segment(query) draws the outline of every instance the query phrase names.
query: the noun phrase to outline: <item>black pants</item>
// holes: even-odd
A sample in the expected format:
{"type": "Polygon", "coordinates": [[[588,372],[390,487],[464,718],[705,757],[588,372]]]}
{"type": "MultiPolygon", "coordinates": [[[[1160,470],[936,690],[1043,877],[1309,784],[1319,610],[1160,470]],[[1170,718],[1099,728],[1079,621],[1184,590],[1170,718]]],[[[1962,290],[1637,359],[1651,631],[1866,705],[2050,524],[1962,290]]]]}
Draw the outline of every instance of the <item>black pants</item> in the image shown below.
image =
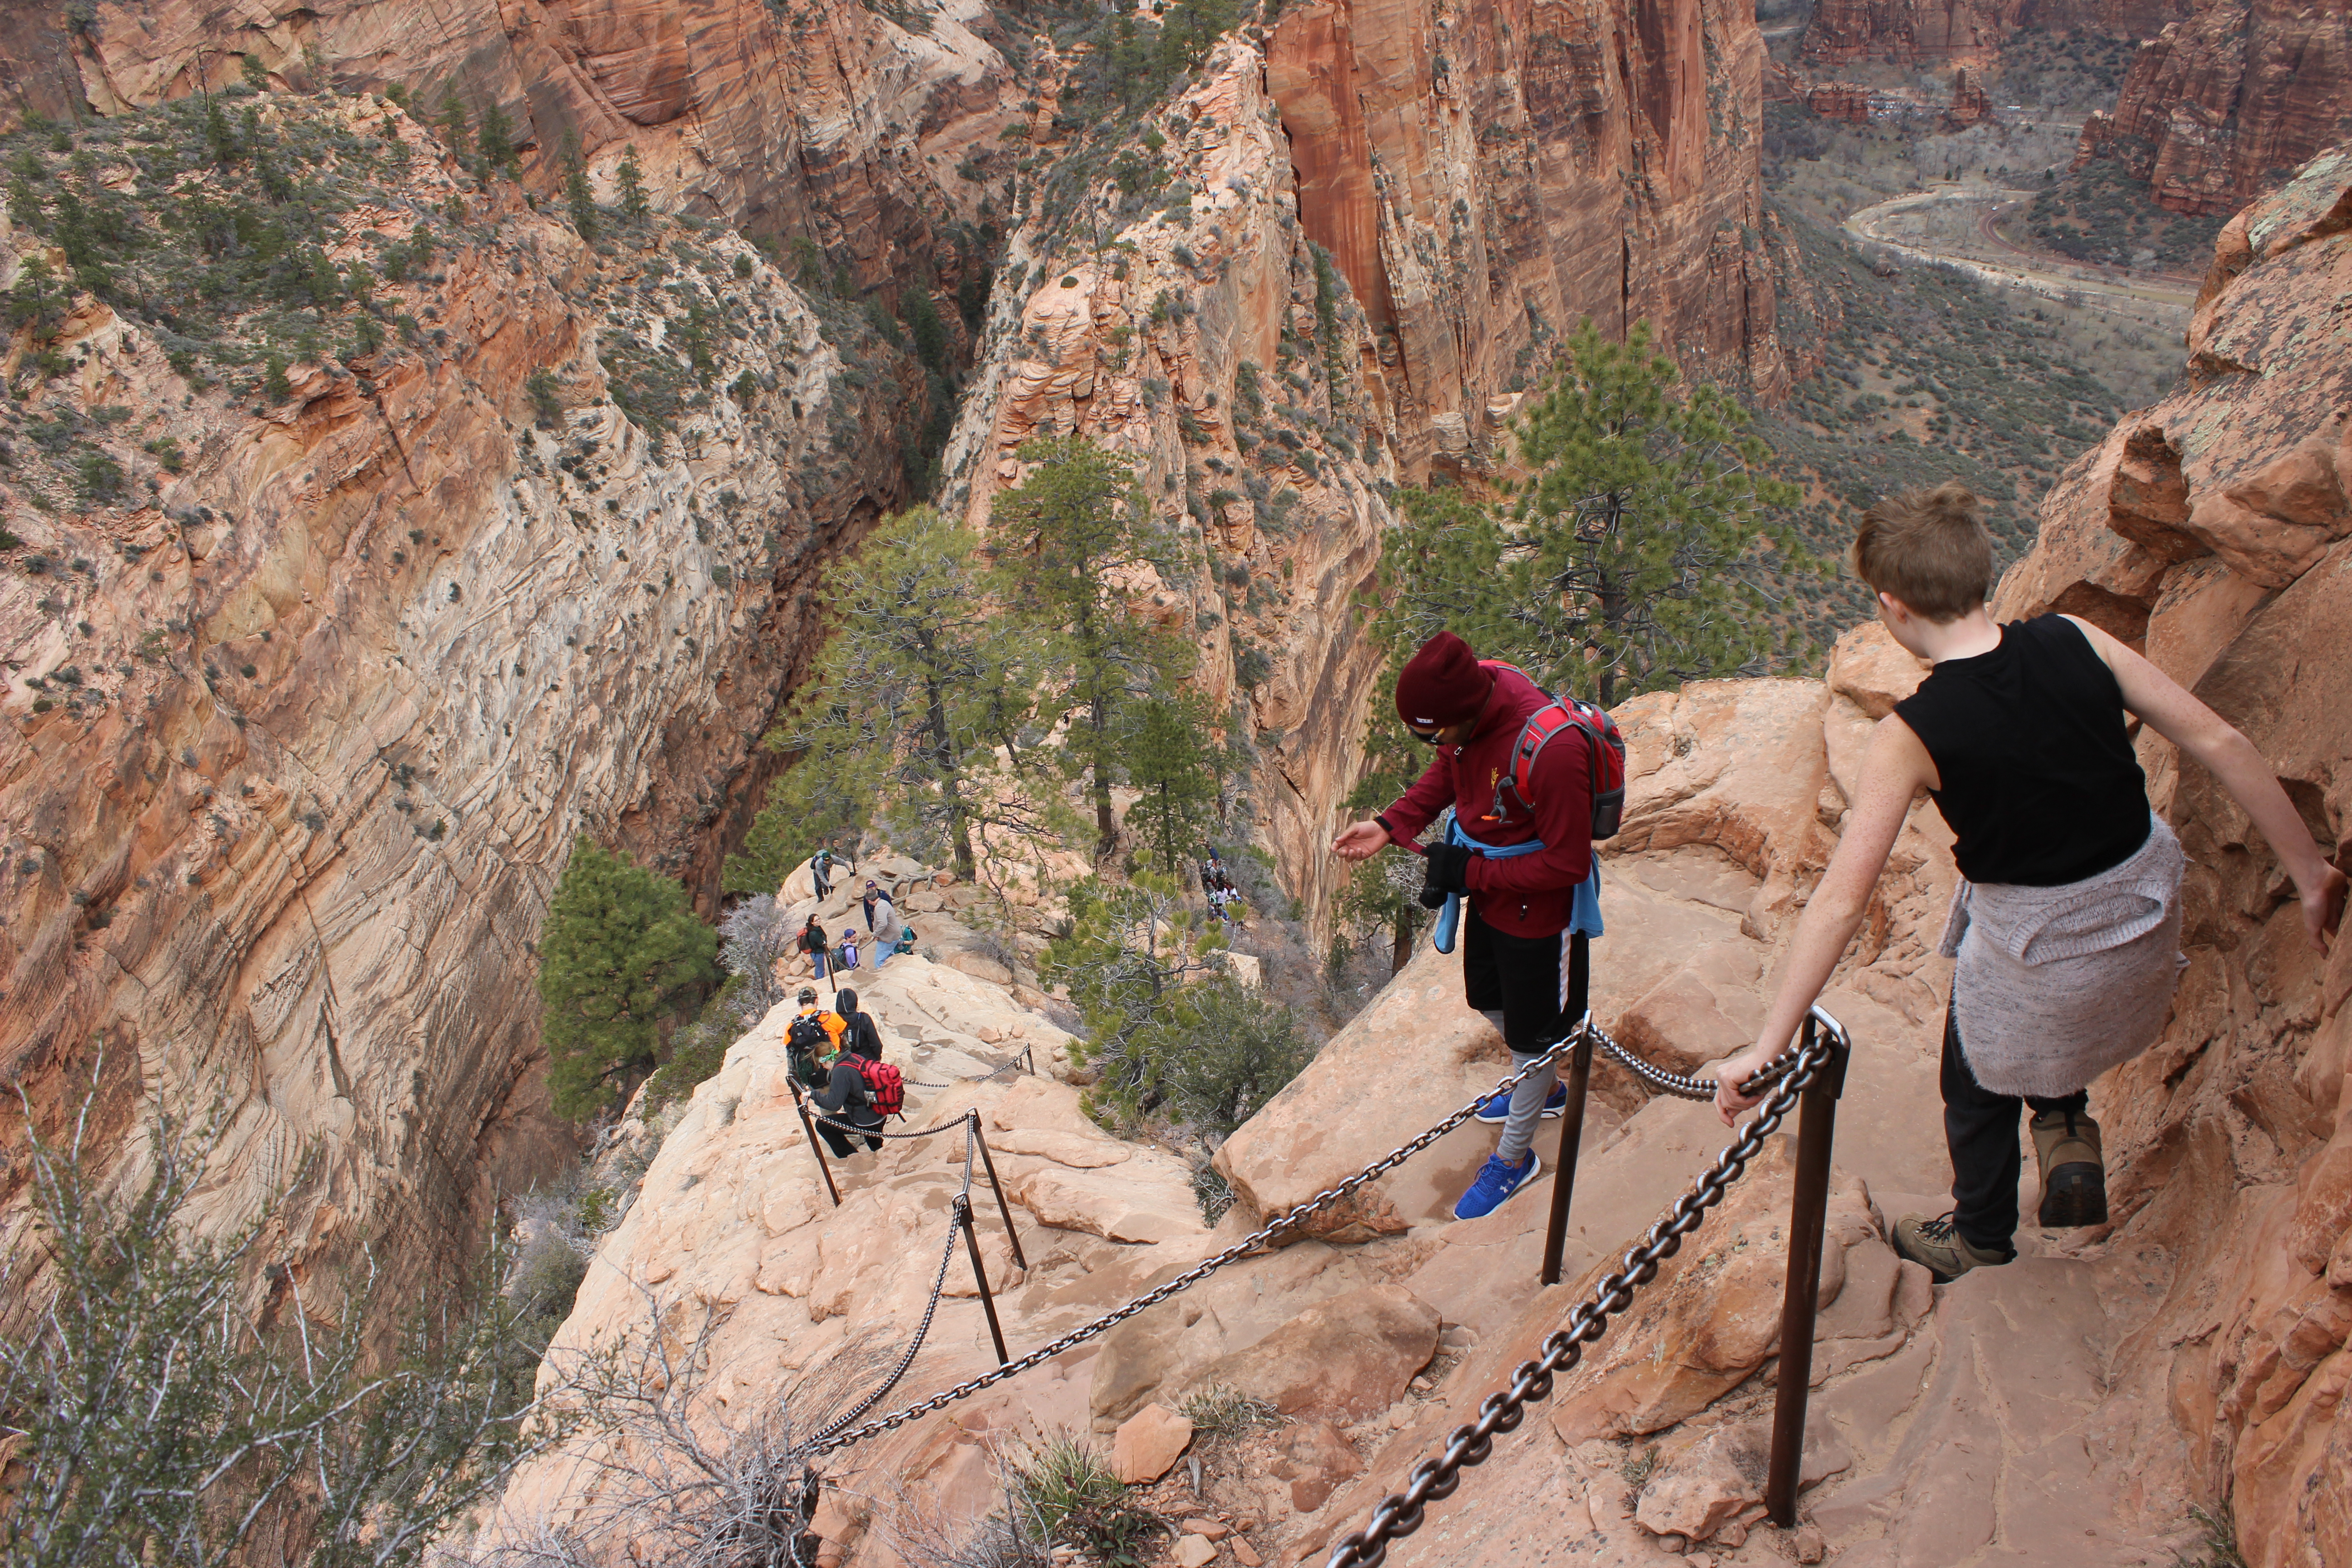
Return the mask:
{"type": "Polygon", "coordinates": [[[1493,929],[1472,910],[1464,910],[1462,943],[1465,1001],[1474,1010],[1503,1014],[1502,1034],[1511,1050],[1525,1055],[1540,1053],[1563,1037],[1584,1010],[1583,981],[1573,961],[1585,951],[1564,932],[1533,938],[1510,935],[1493,929]]]}
{"type": "Polygon", "coordinates": [[[878,1152],[885,1146],[885,1141],[877,1137],[845,1132],[828,1122],[819,1121],[816,1128],[831,1153],[836,1158],[846,1158],[855,1152],[855,1142],[864,1142],[871,1150],[878,1152]]]}
{"type": "Polygon", "coordinates": [[[2029,1105],[2037,1115],[2067,1110],[2087,1116],[2087,1090],[2056,1100],[1997,1094],[1979,1085],[1963,1054],[1954,1010],[1948,1006],[1939,1073],[1948,1142],[1954,1175],[1952,1190],[1956,1227],[1963,1239],[1979,1250],[2010,1253],[2019,1220],[2017,1192],[2022,1171],[2020,1107],[2029,1105]]]}

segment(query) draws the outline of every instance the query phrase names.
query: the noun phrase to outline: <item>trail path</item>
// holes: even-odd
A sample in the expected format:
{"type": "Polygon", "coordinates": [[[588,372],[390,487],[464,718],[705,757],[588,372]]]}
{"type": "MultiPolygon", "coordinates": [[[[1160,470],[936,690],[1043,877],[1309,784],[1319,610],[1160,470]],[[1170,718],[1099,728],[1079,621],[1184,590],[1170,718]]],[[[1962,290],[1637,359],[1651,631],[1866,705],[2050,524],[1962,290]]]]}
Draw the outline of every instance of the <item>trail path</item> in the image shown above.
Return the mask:
{"type": "Polygon", "coordinates": [[[2021,250],[2000,236],[1994,226],[2007,205],[2033,196],[2033,191],[1958,185],[1903,194],[1859,210],[1845,220],[1843,227],[1852,236],[1916,260],[1951,266],[1984,282],[2054,298],[2070,293],[2187,309],[2194,304],[2197,289],[2187,280],[2165,275],[2056,263],[2021,250]],[[1898,237],[1901,218],[1922,208],[1948,204],[1985,204],[1978,226],[1986,241],[2004,255],[1999,262],[1918,242],[1916,237],[1898,237]]]}

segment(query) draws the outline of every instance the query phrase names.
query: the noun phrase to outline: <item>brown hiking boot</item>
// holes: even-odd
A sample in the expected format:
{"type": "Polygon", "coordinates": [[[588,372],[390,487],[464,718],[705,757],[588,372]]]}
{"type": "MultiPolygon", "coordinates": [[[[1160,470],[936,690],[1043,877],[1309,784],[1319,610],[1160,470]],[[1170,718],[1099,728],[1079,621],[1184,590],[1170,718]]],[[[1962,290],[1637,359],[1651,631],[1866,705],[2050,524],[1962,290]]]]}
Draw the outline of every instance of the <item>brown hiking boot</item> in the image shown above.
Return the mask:
{"type": "Polygon", "coordinates": [[[1894,1247],[1898,1255],[1928,1268],[1936,1284],[1948,1284],[1972,1268],[2004,1264],[2013,1259],[2015,1252],[1993,1253],[1977,1249],[1958,1234],[1951,1213],[1933,1218],[1912,1215],[1905,1216],[1895,1227],[1894,1247]]]}
{"type": "Polygon", "coordinates": [[[2042,1181],[2037,1222],[2047,1229],[2104,1225],[2108,1217],[2100,1131],[2095,1122],[2081,1112],[2062,1111],[2032,1116],[2031,1125],[2042,1181]]]}

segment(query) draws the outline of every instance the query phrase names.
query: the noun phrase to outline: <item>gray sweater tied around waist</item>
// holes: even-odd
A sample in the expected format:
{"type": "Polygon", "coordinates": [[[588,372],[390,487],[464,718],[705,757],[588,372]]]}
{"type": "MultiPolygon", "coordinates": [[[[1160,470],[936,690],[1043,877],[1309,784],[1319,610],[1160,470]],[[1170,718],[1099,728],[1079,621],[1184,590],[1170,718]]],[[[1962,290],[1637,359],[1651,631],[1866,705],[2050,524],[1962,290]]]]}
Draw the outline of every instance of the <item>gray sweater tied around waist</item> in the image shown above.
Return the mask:
{"type": "Polygon", "coordinates": [[[1977,1082],[1994,1093],[2052,1099],[2068,1096],[2153,1043],[2168,1020],[2174,986],[2185,961],[2179,950],[2182,916],[2179,896],[2186,860],[2178,838],[2164,819],[2152,814],[2148,839],[2137,852],[2112,869],[2074,883],[2053,887],[1958,883],[1939,951],[1957,959],[1952,998],[1962,1049],[1977,1082]]]}

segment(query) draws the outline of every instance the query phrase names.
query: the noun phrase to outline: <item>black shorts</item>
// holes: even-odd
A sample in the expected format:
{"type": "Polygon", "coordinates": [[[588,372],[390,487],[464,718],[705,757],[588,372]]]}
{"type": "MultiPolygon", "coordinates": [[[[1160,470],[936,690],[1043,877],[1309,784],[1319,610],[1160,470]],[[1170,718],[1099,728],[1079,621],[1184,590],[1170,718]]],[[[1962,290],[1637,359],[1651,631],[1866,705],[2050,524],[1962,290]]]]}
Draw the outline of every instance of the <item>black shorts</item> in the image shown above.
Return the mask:
{"type": "Polygon", "coordinates": [[[1564,932],[1540,937],[1521,937],[1500,932],[1485,922],[1473,910],[1465,910],[1462,947],[1465,997],[1471,1008],[1483,1012],[1500,1010],[1504,1016],[1503,1036],[1509,1048],[1523,1055],[1538,1053],[1565,1037],[1584,1012],[1586,987],[1581,965],[1575,962],[1585,947],[1564,932]]]}

